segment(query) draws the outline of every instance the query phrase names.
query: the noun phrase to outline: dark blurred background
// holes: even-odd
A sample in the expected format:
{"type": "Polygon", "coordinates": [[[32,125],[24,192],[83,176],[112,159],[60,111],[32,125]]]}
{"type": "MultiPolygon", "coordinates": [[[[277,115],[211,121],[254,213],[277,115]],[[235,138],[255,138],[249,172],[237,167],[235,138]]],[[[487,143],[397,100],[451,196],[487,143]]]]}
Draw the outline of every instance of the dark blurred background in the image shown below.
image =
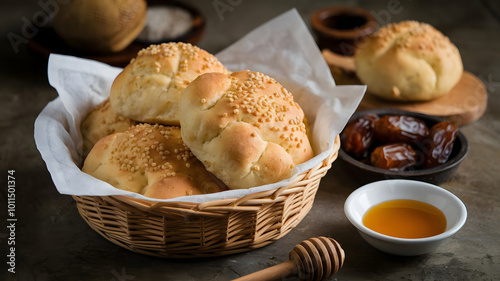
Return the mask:
{"type": "MultiPolygon", "coordinates": [[[[302,223],[287,236],[269,246],[247,253],[218,258],[184,261],[159,259],[132,253],[109,242],[90,229],[79,216],[72,198],[58,194],[34,143],[33,128],[35,119],[47,103],[57,97],[55,90],[48,85],[45,58],[27,48],[29,38],[22,35],[26,25],[38,15],[43,23],[44,5],[57,0],[1,0],[0,8],[0,176],[6,179],[8,169],[16,170],[16,214],[18,219],[16,230],[16,255],[17,275],[10,274],[4,269],[7,250],[6,207],[6,182],[0,188],[0,242],[1,280],[229,280],[287,260],[288,252],[299,242],[310,237],[322,235],[334,237],[343,245],[347,255],[345,267],[332,280],[497,280],[500,275],[500,247],[498,243],[499,196],[497,188],[500,177],[500,144],[500,121],[498,110],[500,103],[500,2],[492,0],[472,1],[433,1],[392,0],[362,1],[270,1],[228,0],[186,1],[200,10],[206,19],[206,30],[197,46],[215,54],[263,23],[295,7],[309,27],[309,16],[316,10],[330,6],[344,5],[361,7],[371,12],[383,24],[411,19],[429,23],[449,37],[460,50],[465,69],[482,79],[489,93],[488,109],[479,121],[461,128],[469,142],[470,150],[468,156],[451,181],[443,184],[464,200],[469,210],[469,217],[465,227],[434,254],[411,258],[400,258],[381,253],[366,244],[344,217],[342,207],[346,196],[359,185],[353,178],[339,172],[341,168],[337,162],[323,180],[314,207],[302,223]],[[397,13],[389,13],[390,7],[397,7],[397,13]]],[[[31,37],[39,34],[36,28],[26,33],[31,37]]]]}

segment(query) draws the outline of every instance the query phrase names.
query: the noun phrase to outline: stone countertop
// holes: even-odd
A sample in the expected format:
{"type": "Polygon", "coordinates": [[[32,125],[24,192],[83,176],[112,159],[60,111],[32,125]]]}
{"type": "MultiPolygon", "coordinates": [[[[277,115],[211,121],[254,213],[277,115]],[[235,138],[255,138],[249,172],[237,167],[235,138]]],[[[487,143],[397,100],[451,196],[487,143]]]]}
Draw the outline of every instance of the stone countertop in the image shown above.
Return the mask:
{"type": "MultiPolygon", "coordinates": [[[[332,5],[356,5],[372,12],[382,24],[412,19],[429,23],[449,37],[460,49],[465,69],[479,77],[484,82],[489,93],[488,106],[483,118],[460,128],[470,144],[468,155],[451,179],[441,185],[462,199],[468,210],[468,219],[464,227],[432,253],[415,257],[397,257],[380,252],[366,243],[344,216],[343,203],[347,196],[360,185],[353,176],[342,172],[344,167],[341,161],[336,161],[321,183],[313,208],[301,223],[283,238],[265,247],[249,252],[222,257],[190,260],[163,259],[136,254],[111,243],[92,230],[79,216],[73,198],[58,193],[36,148],[33,137],[34,120],[46,104],[58,95],[47,82],[46,62],[28,51],[22,37],[16,46],[6,36],[11,32],[22,36],[24,21],[32,18],[43,9],[42,3],[58,3],[64,1],[42,0],[38,1],[4,1],[0,10],[0,107],[0,129],[2,136],[0,143],[0,171],[6,179],[9,170],[15,170],[16,182],[16,275],[11,275],[3,265],[1,275],[7,280],[229,280],[287,261],[289,251],[297,244],[310,237],[327,236],[336,239],[346,251],[346,260],[343,268],[331,280],[499,280],[500,272],[500,197],[498,193],[500,178],[500,54],[500,5],[492,0],[476,1],[413,1],[409,0],[351,1],[254,1],[237,0],[189,1],[201,9],[207,18],[207,27],[204,37],[198,45],[210,52],[216,53],[267,20],[295,7],[307,23],[313,10],[332,5]]],[[[7,182],[0,188],[1,204],[0,252],[5,266],[10,232],[7,226],[7,182]]]]}

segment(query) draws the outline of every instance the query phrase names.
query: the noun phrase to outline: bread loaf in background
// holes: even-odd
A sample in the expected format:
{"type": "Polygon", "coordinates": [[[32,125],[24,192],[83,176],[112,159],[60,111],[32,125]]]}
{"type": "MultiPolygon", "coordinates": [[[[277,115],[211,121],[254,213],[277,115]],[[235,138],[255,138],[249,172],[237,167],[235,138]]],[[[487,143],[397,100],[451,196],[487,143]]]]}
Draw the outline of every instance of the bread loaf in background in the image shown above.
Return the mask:
{"type": "Polygon", "coordinates": [[[448,38],[429,24],[412,21],[404,21],[399,23],[390,24],[382,28],[369,38],[366,43],[357,50],[354,56],[357,74],[361,81],[367,85],[369,93],[388,100],[413,101],[424,101],[431,100],[446,94],[456,85],[461,78],[463,71],[462,61],[458,49],[452,44],[448,38]]]}
{"type": "Polygon", "coordinates": [[[142,30],[146,19],[146,11],[147,5],[145,0],[70,0],[58,6],[58,11],[53,16],[52,22],[54,30],[67,44],[76,49],[87,52],[106,53],[118,52],[126,48],[131,42],[135,40],[142,30]]]}
{"type": "Polygon", "coordinates": [[[226,186],[204,168],[201,162],[196,159],[182,140],[179,127],[147,124],[139,124],[122,133],[113,134],[103,138],[92,149],[85,161],[82,171],[108,183],[117,188],[142,194],[148,197],[160,199],[167,199],[190,195],[205,194],[227,190],[226,186]]]}
{"type": "Polygon", "coordinates": [[[191,44],[180,43],[165,43],[158,45],[152,45],[140,51],[135,59],[131,61],[113,82],[110,95],[111,104],[115,111],[131,119],[143,122],[177,125],[179,124],[178,111],[178,103],[184,89],[193,80],[203,73],[214,72],[228,73],[225,67],[211,54],[191,44]]]}
{"type": "Polygon", "coordinates": [[[193,153],[203,163],[206,168],[232,189],[248,188],[276,182],[289,177],[294,166],[303,163],[314,156],[306,131],[303,112],[290,93],[271,77],[258,72],[240,71],[228,75],[221,73],[210,73],[201,75],[187,86],[180,100],[179,107],[182,138],[193,153]]]}

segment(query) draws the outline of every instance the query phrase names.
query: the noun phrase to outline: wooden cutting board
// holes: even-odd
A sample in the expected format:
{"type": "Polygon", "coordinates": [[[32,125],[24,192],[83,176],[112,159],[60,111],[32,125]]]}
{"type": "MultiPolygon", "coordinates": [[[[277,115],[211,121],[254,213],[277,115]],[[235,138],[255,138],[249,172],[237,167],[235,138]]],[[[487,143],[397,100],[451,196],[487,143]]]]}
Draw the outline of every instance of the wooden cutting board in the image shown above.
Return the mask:
{"type": "MultiPolygon", "coordinates": [[[[389,108],[405,110],[443,117],[459,125],[469,124],[477,120],[484,114],[487,104],[487,92],[484,83],[477,77],[470,72],[464,71],[462,78],[454,88],[447,94],[434,100],[423,102],[406,102],[390,101],[379,98],[369,93],[369,87],[357,110],[366,110],[380,108],[389,108]]],[[[354,62],[353,58],[341,56],[327,50],[323,50],[323,55],[328,64],[337,85],[343,85],[362,84],[360,80],[356,77],[354,62]]]]}

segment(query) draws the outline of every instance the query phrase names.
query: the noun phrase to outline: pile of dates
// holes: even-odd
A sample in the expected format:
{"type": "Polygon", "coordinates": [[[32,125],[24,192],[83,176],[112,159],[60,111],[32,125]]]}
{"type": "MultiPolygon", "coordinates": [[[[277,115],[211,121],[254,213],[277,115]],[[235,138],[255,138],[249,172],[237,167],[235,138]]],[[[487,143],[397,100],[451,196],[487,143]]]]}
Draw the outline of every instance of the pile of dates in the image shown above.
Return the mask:
{"type": "Polygon", "coordinates": [[[455,140],[458,134],[458,126],[445,121],[435,124],[430,128],[420,119],[414,117],[402,115],[387,115],[380,117],[373,114],[367,114],[349,122],[341,135],[342,149],[353,157],[365,163],[376,167],[398,171],[433,168],[446,162],[451,154],[455,140]]]}

